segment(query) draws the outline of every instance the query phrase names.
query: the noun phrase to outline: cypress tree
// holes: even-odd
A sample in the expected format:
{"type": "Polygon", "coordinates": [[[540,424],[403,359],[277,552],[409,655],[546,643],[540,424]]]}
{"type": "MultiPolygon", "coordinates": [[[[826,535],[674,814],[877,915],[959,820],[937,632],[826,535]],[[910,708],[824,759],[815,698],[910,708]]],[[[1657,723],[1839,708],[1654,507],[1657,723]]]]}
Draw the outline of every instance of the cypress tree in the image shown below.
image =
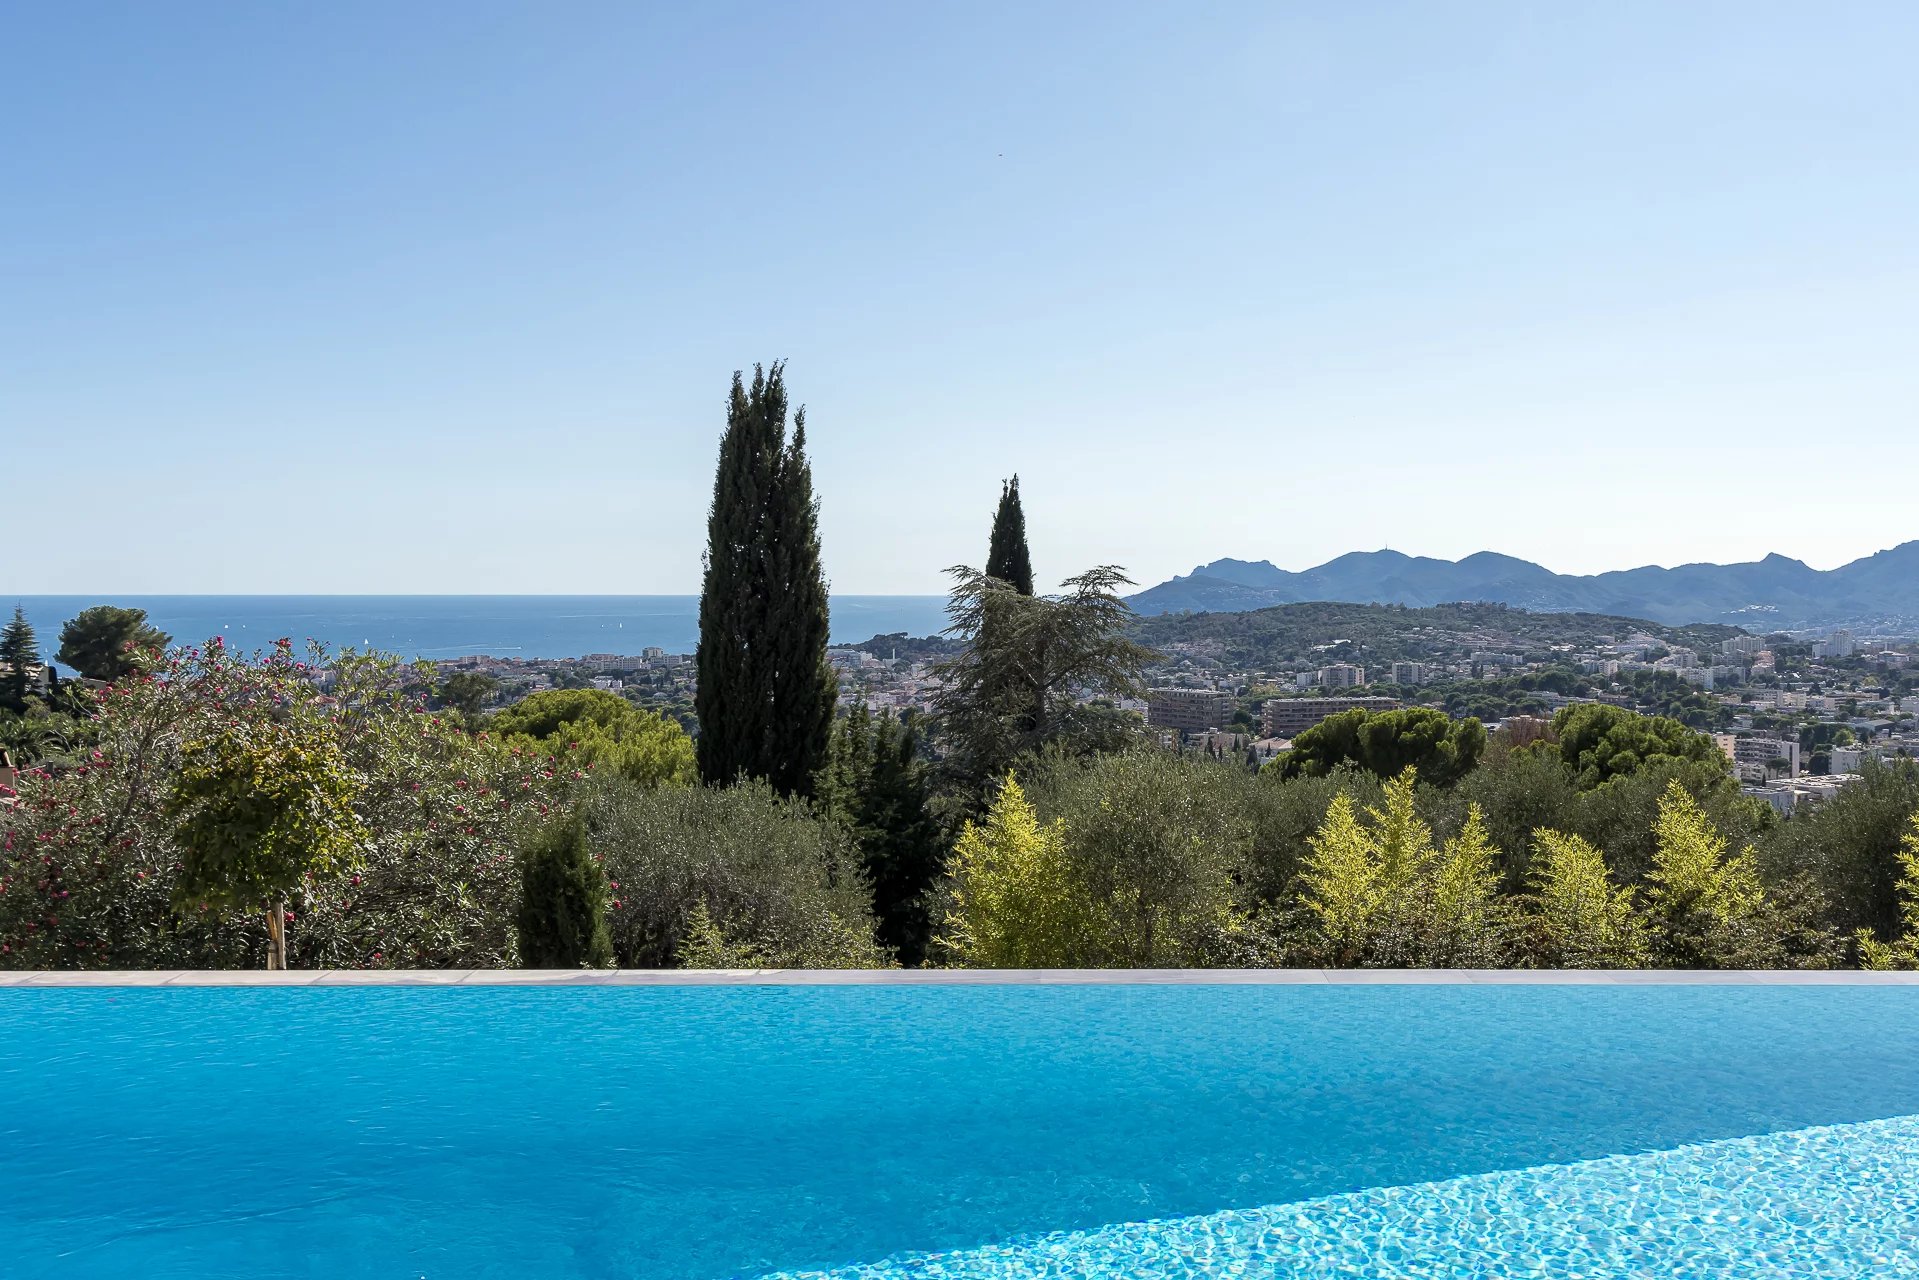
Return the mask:
{"type": "Polygon", "coordinates": [[[0,706],[18,713],[25,711],[31,685],[29,669],[40,666],[40,652],[35,631],[26,618],[22,607],[16,605],[12,621],[0,630],[0,663],[8,668],[4,677],[0,677],[0,706]]]}
{"type": "Polygon", "coordinates": [[[576,818],[538,831],[520,855],[522,893],[517,929],[522,966],[529,968],[606,968],[614,963],[606,917],[607,887],[603,870],[590,854],[582,822],[576,818]]]}
{"type": "Polygon", "coordinates": [[[993,524],[985,571],[987,575],[1007,583],[1026,596],[1034,595],[1034,576],[1027,543],[1025,523],[1020,497],[1018,478],[1016,474],[1011,480],[1003,483],[1002,495],[993,524]]]}
{"type": "Polygon", "coordinates": [[[703,782],[726,785],[745,777],[766,779],[780,794],[811,796],[816,775],[825,759],[838,686],[827,661],[828,601],[818,538],[818,508],[805,449],[805,409],[796,413],[791,441],[787,437],[787,401],[782,364],[776,362],[769,373],[756,366],[751,387],[735,372],[716,474],[700,613],[701,635],[697,656],[698,763],[703,782]]]}

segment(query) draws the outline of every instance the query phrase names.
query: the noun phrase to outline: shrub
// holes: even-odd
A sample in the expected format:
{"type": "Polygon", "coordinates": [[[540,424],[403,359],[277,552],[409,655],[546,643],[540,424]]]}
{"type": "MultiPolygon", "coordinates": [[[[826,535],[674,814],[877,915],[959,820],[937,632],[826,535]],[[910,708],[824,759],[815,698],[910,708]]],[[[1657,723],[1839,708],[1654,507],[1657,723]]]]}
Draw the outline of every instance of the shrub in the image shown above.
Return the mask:
{"type": "Polygon", "coordinates": [[[517,923],[517,936],[521,963],[528,968],[610,968],[613,958],[606,918],[608,880],[587,845],[583,822],[575,815],[537,832],[520,853],[521,892],[517,923]]]}
{"type": "Polygon", "coordinates": [[[778,798],[763,781],[727,787],[643,788],[618,777],[594,779],[580,798],[588,836],[602,853],[611,895],[609,925],[615,958],[622,967],[667,968],[711,959],[715,941],[750,952],[766,967],[849,968],[886,966],[890,958],[876,943],[867,887],[860,873],[856,843],[839,824],[818,818],[803,801],[778,798]],[[696,938],[694,927],[703,910],[709,932],[696,938]]]}

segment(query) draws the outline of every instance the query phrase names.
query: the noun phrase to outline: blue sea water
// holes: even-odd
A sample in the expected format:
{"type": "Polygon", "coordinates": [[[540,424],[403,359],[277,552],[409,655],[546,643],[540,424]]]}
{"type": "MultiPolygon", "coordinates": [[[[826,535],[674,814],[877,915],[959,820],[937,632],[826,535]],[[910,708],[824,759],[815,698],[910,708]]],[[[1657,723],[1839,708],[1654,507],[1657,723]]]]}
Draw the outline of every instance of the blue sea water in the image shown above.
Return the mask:
{"type": "MultiPolygon", "coordinates": [[[[102,603],[146,609],[150,622],[182,643],[201,643],[216,635],[246,651],[264,647],[279,637],[320,640],[333,647],[371,648],[409,658],[441,659],[478,654],[500,657],[561,658],[596,653],[636,654],[655,645],[670,653],[691,653],[698,641],[698,596],[290,596],[37,596],[0,599],[9,608],[18,600],[50,655],[62,624],[86,607],[102,603]]],[[[830,602],[832,642],[855,643],[883,634],[933,635],[947,625],[945,596],[834,596],[830,602]]]]}
{"type": "Polygon", "coordinates": [[[1919,1264],[1919,987],[1113,986],[178,989],[0,989],[0,1272],[8,1276],[560,1277],[701,1280],[732,1276],[1029,1277],[1908,1276],[1919,1264]]]}

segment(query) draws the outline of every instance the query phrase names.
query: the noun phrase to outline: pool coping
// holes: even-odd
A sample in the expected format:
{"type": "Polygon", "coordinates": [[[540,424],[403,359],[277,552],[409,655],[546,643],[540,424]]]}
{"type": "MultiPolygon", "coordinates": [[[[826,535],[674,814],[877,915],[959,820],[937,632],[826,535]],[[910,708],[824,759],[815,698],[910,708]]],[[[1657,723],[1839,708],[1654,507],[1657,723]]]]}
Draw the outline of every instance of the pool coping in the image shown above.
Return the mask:
{"type": "Polygon", "coordinates": [[[380,970],[315,970],[0,971],[0,988],[371,986],[782,986],[1105,985],[1616,985],[1919,986],[1919,972],[1836,970],[1692,971],[1680,970],[1113,969],[999,970],[813,970],[787,969],[697,970],[380,970]]]}

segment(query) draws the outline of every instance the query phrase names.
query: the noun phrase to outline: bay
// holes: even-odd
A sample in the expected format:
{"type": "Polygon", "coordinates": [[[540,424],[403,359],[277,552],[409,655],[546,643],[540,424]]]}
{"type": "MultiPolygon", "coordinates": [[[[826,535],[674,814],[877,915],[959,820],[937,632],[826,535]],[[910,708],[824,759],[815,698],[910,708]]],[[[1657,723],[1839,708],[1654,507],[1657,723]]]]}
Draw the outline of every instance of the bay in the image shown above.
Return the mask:
{"type": "MultiPolygon", "coordinates": [[[[373,649],[409,658],[441,659],[480,654],[497,657],[563,658],[603,652],[632,656],[651,646],[673,653],[692,653],[699,638],[697,595],[612,596],[504,595],[224,595],[0,596],[0,611],[18,602],[35,628],[45,653],[55,651],[61,624],[88,606],[105,604],[146,609],[150,621],[182,644],[199,644],[218,634],[229,645],[248,652],[287,636],[301,646],[310,637],[335,648],[373,649]]],[[[944,596],[835,595],[831,600],[830,637],[835,644],[855,643],[883,634],[931,635],[946,625],[944,596]]]]}

